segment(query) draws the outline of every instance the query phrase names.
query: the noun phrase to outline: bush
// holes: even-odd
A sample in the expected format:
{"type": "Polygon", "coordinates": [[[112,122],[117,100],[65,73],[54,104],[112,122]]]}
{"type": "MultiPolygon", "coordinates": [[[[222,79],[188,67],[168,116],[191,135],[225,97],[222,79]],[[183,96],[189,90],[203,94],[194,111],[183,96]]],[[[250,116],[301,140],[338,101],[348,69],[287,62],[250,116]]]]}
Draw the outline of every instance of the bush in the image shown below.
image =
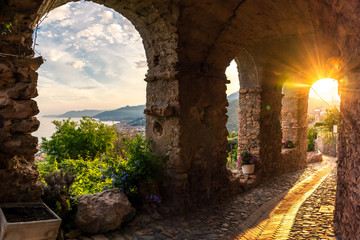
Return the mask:
{"type": "Polygon", "coordinates": [[[43,187],[44,191],[44,195],[42,196],[42,200],[52,209],[56,212],[62,220],[62,225],[67,228],[72,228],[74,221],[69,219],[74,219],[74,215],[76,210],[77,200],[70,194],[70,188],[74,181],[75,176],[65,171],[54,171],[46,174],[43,178],[45,183],[43,187]]]}
{"type": "Polygon", "coordinates": [[[284,141],[283,144],[284,148],[290,148],[288,149],[294,148],[295,148],[295,147],[294,143],[290,140],[286,140],[288,141],[284,141]]]}
{"type": "Polygon", "coordinates": [[[314,151],[315,149],[315,140],[317,137],[317,133],[318,135],[316,128],[314,127],[312,127],[308,129],[307,137],[308,141],[308,147],[307,151],[314,151]]]}
{"type": "Polygon", "coordinates": [[[160,202],[161,188],[165,182],[164,175],[165,161],[165,157],[156,155],[150,150],[150,142],[140,135],[137,135],[132,138],[123,137],[121,140],[124,147],[124,157],[120,158],[118,163],[113,161],[113,165],[108,167],[102,178],[104,179],[111,178],[112,180],[112,186],[120,188],[128,197],[133,202],[139,202],[147,197],[149,198],[155,196],[157,202],[160,202]]]}
{"type": "Polygon", "coordinates": [[[114,126],[109,126],[89,117],[83,117],[80,122],[72,121],[70,119],[59,121],[53,121],[56,127],[56,131],[49,140],[42,138],[42,143],[41,147],[48,157],[55,159],[59,162],[65,159],[80,159],[92,160],[101,155],[110,151],[113,147],[113,143],[117,137],[114,126]]]}
{"type": "Polygon", "coordinates": [[[110,160],[108,158],[107,161],[97,158],[95,160],[71,159],[65,159],[59,163],[55,159],[51,159],[44,162],[38,163],[38,170],[39,170],[41,179],[46,183],[46,178],[47,174],[56,172],[61,171],[70,173],[74,176],[74,180],[71,186],[69,186],[69,194],[72,196],[80,196],[86,194],[93,194],[102,191],[104,187],[108,187],[111,186],[111,180],[106,180],[102,179],[103,171],[108,168],[110,160]]]}

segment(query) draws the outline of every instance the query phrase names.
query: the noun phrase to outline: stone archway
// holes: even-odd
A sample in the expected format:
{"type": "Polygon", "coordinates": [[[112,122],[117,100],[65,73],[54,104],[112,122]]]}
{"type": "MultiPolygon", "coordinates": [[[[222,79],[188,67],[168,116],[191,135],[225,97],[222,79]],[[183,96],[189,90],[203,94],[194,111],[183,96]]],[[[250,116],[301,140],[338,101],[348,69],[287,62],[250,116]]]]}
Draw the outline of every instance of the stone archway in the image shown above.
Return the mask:
{"type": "MultiPolygon", "coordinates": [[[[345,238],[355,238],[360,235],[360,228],[358,178],[360,171],[358,167],[360,132],[357,119],[360,114],[359,79],[360,34],[358,30],[360,2],[354,0],[344,1],[291,1],[287,0],[273,1],[260,0],[232,2],[201,0],[196,1],[186,0],[178,2],[165,0],[157,1],[107,1],[109,7],[119,5],[118,11],[133,22],[143,38],[149,64],[147,95],[147,131],[154,142],[153,147],[158,153],[169,153],[168,171],[171,176],[169,196],[179,206],[219,199],[228,183],[226,168],[226,120],[225,69],[236,56],[240,48],[244,47],[257,57],[263,70],[260,119],[261,143],[260,156],[266,160],[264,167],[273,175],[281,168],[276,160],[280,156],[281,144],[281,126],[279,121],[282,96],[281,89],[288,72],[279,70],[279,66],[287,68],[290,61],[308,50],[294,41],[293,47],[285,48],[280,43],[292,38],[299,39],[305,35],[313,39],[314,32],[321,36],[320,46],[329,41],[334,42],[339,55],[344,65],[341,70],[348,79],[340,84],[341,98],[341,113],[338,188],[335,215],[337,231],[345,238]],[[271,47],[278,41],[278,47],[271,47]],[[269,104],[271,110],[265,110],[269,104]]],[[[37,112],[36,104],[32,99],[36,94],[36,70],[42,60],[32,58],[31,41],[32,28],[28,26],[49,9],[51,0],[47,0],[39,12],[41,2],[33,0],[27,1],[9,0],[1,22],[11,21],[14,16],[17,20],[17,26],[11,35],[1,35],[0,43],[0,77],[1,81],[0,100],[0,145],[1,171],[0,196],[3,201],[16,198],[20,201],[26,199],[26,191],[36,189],[35,183],[36,170],[32,168],[31,156],[36,148],[36,140],[29,134],[36,128],[37,122],[33,117],[37,112]]],[[[288,68],[300,71],[308,63],[299,61],[288,68]]],[[[56,0],[56,4],[60,5],[65,2],[56,0]]]]}
{"type": "MultiPolygon", "coordinates": [[[[32,30],[37,22],[49,11],[68,2],[47,0],[41,2],[29,1],[25,4],[16,1],[8,4],[7,9],[9,16],[5,15],[3,19],[17,19],[16,28],[7,34],[2,34],[2,41],[8,44],[0,46],[2,54],[0,70],[2,80],[0,97],[1,101],[0,114],[0,180],[0,198],[2,202],[30,201],[38,198],[41,190],[37,184],[38,173],[33,163],[34,155],[37,150],[37,138],[30,135],[39,127],[39,122],[34,116],[39,112],[36,103],[32,98],[37,97],[37,75],[36,71],[42,62],[41,58],[33,59],[32,42],[32,30]],[[13,36],[22,36],[17,38],[13,36]]],[[[150,2],[144,3],[131,3],[124,1],[109,3],[101,0],[95,2],[112,8],[132,21],[142,37],[146,53],[149,68],[145,81],[147,81],[147,108],[144,112],[147,116],[147,136],[152,139],[153,148],[155,152],[169,156],[169,165],[177,161],[178,156],[176,151],[178,144],[178,138],[174,138],[179,121],[176,116],[178,109],[178,85],[175,79],[177,72],[176,68],[177,56],[176,52],[177,46],[174,29],[174,22],[178,16],[178,10],[175,5],[171,5],[173,14],[161,16],[163,11],[167,10],[167,6],[158,6],[150,2]],[[159,91],[159,89],[167,89],[167,91],[159,91]]]]}

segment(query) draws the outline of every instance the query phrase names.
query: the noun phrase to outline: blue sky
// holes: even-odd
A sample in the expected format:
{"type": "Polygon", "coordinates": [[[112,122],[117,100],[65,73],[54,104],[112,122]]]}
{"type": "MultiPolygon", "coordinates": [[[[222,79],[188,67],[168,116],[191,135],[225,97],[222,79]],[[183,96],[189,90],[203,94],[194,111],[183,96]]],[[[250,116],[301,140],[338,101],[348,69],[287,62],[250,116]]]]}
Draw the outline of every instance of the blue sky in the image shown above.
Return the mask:
{"type": "MultiPolygon", "coordinates": [[[[58,114],[72,110],[94,109],[105,110],[114,109],[128,105],[136,105],[145,104],[146,96],[146,84],[144,80],[147,69],[145,53],[141,38],[134,26],[125,18],[113,10],[91,2],[82,1],[69,3],[51,11],[39,26],[37,33],[36,44],[35,48],[37,55],[41,55],[46,60],[38,71],[39,75],[38,86],[39,95],[36,99],[40,110],[40,115],[51,114],[58,114]]],[[[238,74],[234,60],[227,69],[226,74],[231,83],[227,85],[227,93],[231,94],[239,89],[238,74]]]]}
{"type": "MultiPolygon", "coordinates": [[[[39,95],[36,99],[40,110],[40,115],[61,113],[71,110],[96,109],[113,109],[128,105],[136,105],[145,104],[146,83],[144,80],[147,69],[146,59],[141,37],[131,23],[125,18],[113,10],[98,4],[82,1],[84,2],[69,3],[51,11],[40,25],[37,32],[36,49],[37,55],[43,56],[46,61],[38,70],[39,76],[38,87],[39,95]]],[[[238,90],[238,81],[234,79],[228,88],[228,92],[232,93],[238,90]]],[[[232,69],[227,71],[231,78],[238,79],[234,62],[232,69]]]]}
{"type": "Polygon", "coordinates": [[[36,51],[47,61],[38,69],[39,76],[38,85],[39,95],[36,99],[41,111],[40,115],[64,112],[70,110],[95,109],[114,109],[126,105],[133,105],[144,104],[146,98],[145,93],[146,85],[144,79],[147,69],[145,54],[141,38],[136,30],[129,21],[111,9],[89,2],[76,2],[67,4],[52,11],[40,25],[37,32],[36,51]]]}

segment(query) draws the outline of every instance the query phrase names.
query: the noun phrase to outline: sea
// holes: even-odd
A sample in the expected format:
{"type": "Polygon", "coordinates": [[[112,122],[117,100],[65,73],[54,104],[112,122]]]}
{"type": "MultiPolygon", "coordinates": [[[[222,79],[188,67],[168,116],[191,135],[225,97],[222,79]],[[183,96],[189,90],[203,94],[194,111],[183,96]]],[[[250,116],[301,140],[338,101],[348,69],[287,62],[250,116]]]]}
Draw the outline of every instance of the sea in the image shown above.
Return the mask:
{"type": "MultiPolygon", "coordinates": [[[[55,132],[56,130],[55,126],[52,122],[52,121],[56,120],[58,121],[65,120],[68,118],[63,118],[45,117],[41,117],[37,116],[37,118],[40,122],[40,126],[38,130],[37,131],[32,133],[32,135],[38,137],[40,144],[42,141],[42,137],[49,139],[55,132]]],[[[120,122],[118,121],[100,121],[108,125],[112,125],[120,122]]],[[[79,121],[82,119],[80,118],[71,118],[72,121],[79,121]]]]}

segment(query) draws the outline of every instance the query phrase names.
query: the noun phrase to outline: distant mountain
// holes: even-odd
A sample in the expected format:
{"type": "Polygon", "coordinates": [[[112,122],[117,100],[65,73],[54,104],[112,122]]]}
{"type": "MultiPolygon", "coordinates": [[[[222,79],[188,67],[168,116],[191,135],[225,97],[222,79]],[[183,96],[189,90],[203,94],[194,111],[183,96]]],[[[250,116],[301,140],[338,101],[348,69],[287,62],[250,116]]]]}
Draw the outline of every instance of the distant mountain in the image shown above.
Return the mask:
{"type": "Polygon", "coordinates": [[[145,126],[146,124],[146,117],[144,116],[142,117],[129,122],[128,125],[133,127],[140,126],[145,126]]]}
{"type": "Polygon", "coordinates": [[[116,109],[116,110],[109,111],[105,111],[94,116],[93,117],[104,121],[108,120],[113,121],[126,120],[130,121],[138,119],[144,117],[144,113],[143,112],[145,108],[145,105],[139,105],[137,106],[128,106],[116,109]]]}
{"type": "Polygon", "coordinates": [[[229,103],[235,100],[238,100],[239,98],[239,92],[237,92],[239,91],[235,92],[231,94],[227,97],[229,103]]]}
{"type": "Polygon", "coordinates": [[[80,118],[84,116],[92,117],[104,111],[102,110],[82,110],[80,111],[69,111],[63,114],[57,115],[44,115],[43,117],[63,118],[80,118]]]}
{"type": "Polygon", "coordinates": [[[226,126],[228,130],[229,133],[234,132],[232,131],[238,132],[239,128],[238,111],[239,106],[239,102],[238,99],[236,99],[230,102],[229,100],[229,105],[227,108],[228,122],[227,120],[226,126]]]}

